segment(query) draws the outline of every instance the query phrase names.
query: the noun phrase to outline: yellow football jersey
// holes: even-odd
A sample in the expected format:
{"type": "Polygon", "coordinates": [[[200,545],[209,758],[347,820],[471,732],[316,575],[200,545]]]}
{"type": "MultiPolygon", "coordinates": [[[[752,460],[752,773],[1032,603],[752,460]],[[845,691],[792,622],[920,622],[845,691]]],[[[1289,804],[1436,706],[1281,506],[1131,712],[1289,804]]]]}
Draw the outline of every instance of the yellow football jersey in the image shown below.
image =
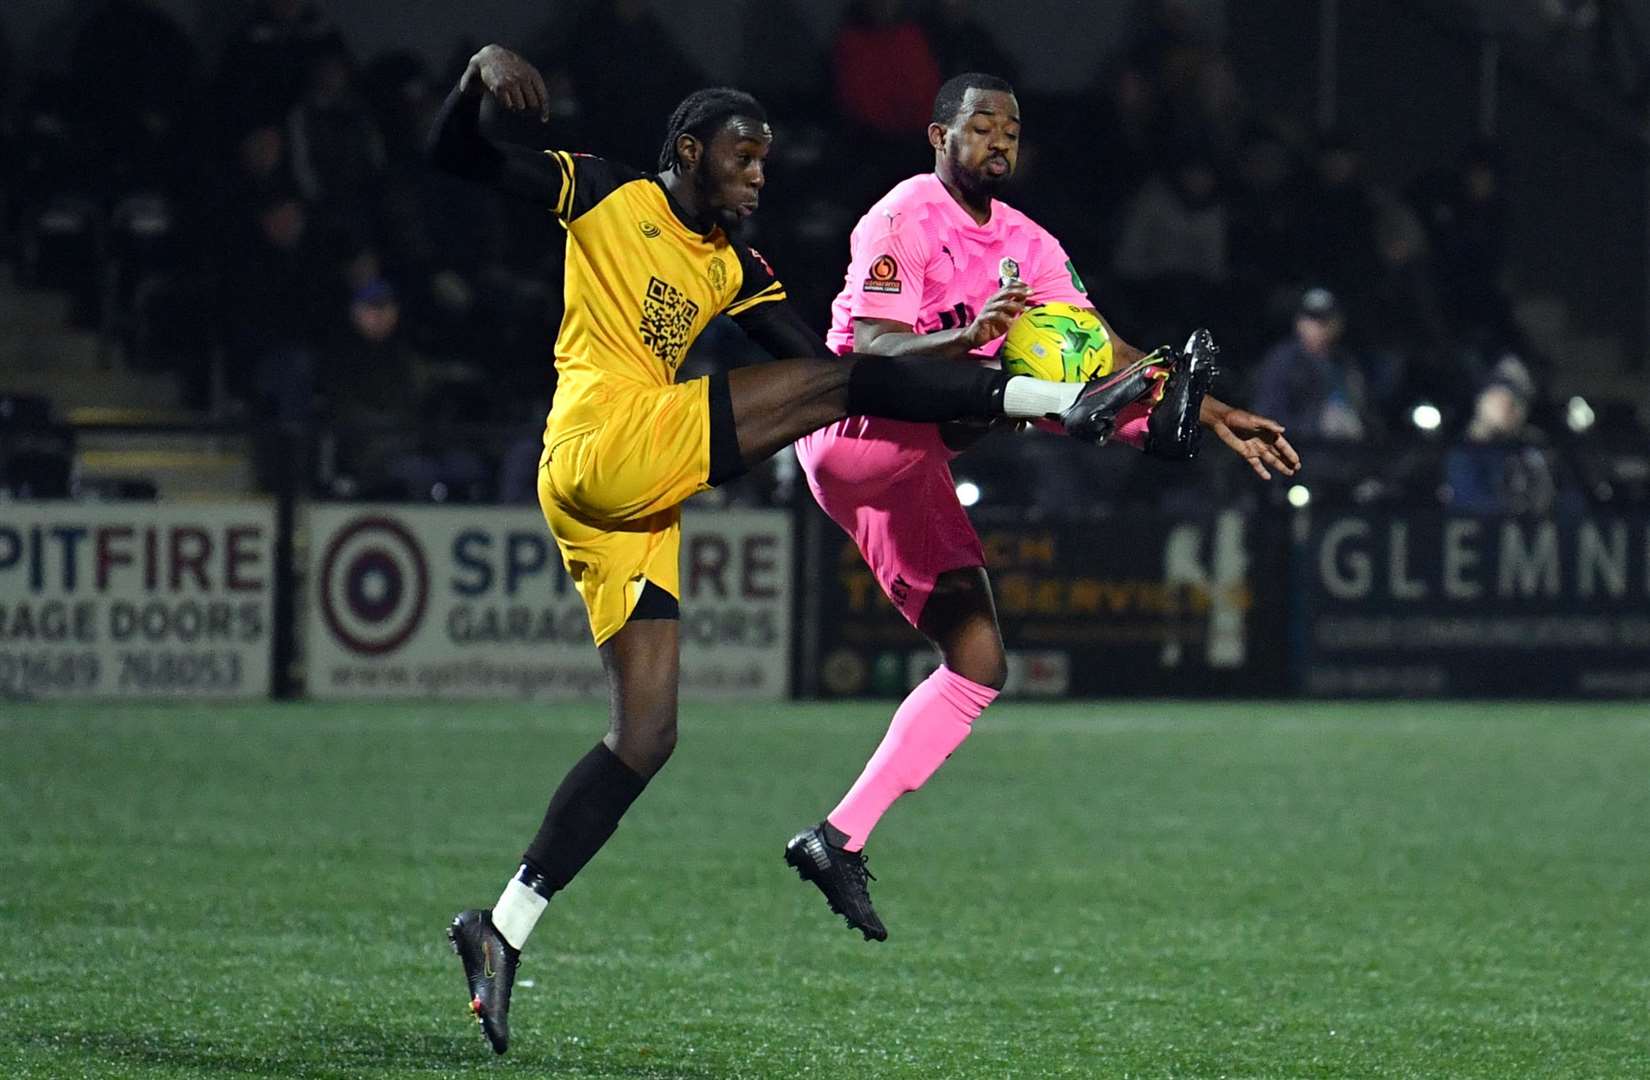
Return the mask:
{"type": "Polygon", "coordinates": [[[670,385],[690,345],[717,314],[737,315],[761,304],[785,299],[785,290],[762,258],[747,246],[731,241],[720,227],[703,236],[682,223],[659,179],[600,158],[552,150],[562,177],[553,212],[569,233],[565,256],[564,317],[555,346],[558,405],[582,394],[594,382],[619,379],[651,386],[670,385]]]}

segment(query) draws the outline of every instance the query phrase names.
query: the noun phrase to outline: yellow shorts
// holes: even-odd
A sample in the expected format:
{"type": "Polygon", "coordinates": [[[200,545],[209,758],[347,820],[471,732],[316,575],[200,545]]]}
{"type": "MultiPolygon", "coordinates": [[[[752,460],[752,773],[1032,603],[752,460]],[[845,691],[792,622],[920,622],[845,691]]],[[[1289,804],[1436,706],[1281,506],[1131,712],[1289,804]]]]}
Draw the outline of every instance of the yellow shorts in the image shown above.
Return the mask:
{"type": "Polygon", "coordinates": [[[648,581],[679,599],[680,503],[710,486],[710,420],[709,379],[698,380],[654,388],[615,381],[582,388],[569,402],[558,401],[547,428],[538,479],[540,504],[567,571],[584,600],[596,644],[600,646],[624,625],[648,581]]]}

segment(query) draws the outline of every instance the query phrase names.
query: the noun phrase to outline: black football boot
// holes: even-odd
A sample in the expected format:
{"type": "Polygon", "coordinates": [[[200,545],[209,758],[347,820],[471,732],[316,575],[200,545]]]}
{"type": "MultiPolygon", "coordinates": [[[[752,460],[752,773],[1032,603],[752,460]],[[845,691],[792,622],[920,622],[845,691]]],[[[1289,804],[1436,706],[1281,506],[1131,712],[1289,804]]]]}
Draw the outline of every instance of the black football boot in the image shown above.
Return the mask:
{"type": "Polygon", "coordinates": [[[1202,401],[1218,371],[1219,350],[1207,329],[1200,329],[1191,334],[1149,417],[1144,452],[1158,458],[1180,461],[1194,459],[1198,451],[1202,428],[1199,420],[1202,401]]]}
{"type": "Polygon", "coordinates": [[[1085,385],[1078,398],[1059,417],[1067,435],[1098,445],[1104,445],[1113,433],[1117,416],[1125,407],[1148,396],[1161,393],[1179,359],[1172,349],[1160,348],[1123,371],[1091,380],[1085,385]]]}
{"type": "Polygon", "coordinates": [[[520,954],[503,937],[492,924],[489,910],[472,909],[462,912],[454,918],[446,933],[454,951],[462,961],[470,997],[470,1009],[479,1021],[482,1031],[497,1054],[505,1054],[509,1040],[508,1017],[511,994],[520,954]]]}
{"type": "Polygon", "coordinates": [[[860,930],[866,940],[886,941],[887,931],[874,909],[868,892],[867,879],[876,880],[869,872],[862,852],[851,852],[832,842],[827,833],[828,826],[824,822],[797,834],[786,844],[784,860],[796,870],[802,880],[814,883],[824,895],[832,912],[843,916],[850,927],[860,930]]]}

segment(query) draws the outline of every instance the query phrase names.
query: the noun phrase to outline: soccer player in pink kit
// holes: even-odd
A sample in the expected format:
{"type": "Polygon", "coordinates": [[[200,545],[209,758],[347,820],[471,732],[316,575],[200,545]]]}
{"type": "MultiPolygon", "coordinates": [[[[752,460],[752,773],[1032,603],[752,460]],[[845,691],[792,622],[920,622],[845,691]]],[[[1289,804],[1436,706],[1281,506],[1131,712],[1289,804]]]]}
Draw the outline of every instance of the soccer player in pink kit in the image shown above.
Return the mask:
{"type": "MultiPolygon", "coordinates": [[[[1006,662],[980,541],[957,498],[949,465],[970,435],[937,426],[852,415],[797,442],[799,457],[817,502],[855,541],[891,602],[940,650],[944,664],[901,703],[882,742],[847,795],[819,824],[796,835],[786,847],[786,861],[867,939],[884,940],[888,933],[871,905],[862,846],[873,827],[897,798],[920,787],[962,742],[1006,681],[1006,662]]],[[[948,80],[937,96],[928,138],[935,152],[935,172],[904,180],[873,206],[854,229],[845,288],[836,299],[827,343],[834,352],[949,355],[961,360],[991,361],[1011,321],[1032,303],[1065,302],[1093,310],[1079,277],[1058,241],[1025,215],[992,197],[1015,171],[1020,123],[1018,102],[1005,80],[970,73],[948,80]]],[[[1206,395],[1216,353],[1207,331],[1196,332],[1182,353],[1166,347],[1147,356],[1112,334],[1116,370],[1143,363],[1158,377],[1158,390],[1120,412],[1112,436],[1155,456],[1181,460],[1195,456],[1200,428],[1206,426],[1262,476],[1295,474],[1300,461],[1276,422],[1227,405],[1206,395]]]]}

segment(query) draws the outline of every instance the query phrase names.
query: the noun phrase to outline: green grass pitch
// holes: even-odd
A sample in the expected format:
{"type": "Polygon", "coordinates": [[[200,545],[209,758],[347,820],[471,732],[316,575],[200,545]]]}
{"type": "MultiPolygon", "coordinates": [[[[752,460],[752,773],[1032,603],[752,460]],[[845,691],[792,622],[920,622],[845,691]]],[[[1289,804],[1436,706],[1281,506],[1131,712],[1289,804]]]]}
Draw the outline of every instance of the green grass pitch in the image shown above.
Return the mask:
{"type": "Polygon", "coordinates": [[[532,832],[553,784],[602,728],[599,705],[145,706],[0,704],[0,1077],[783,1077],[1650,1077],[1650,706],[1132,703],[998,707],[927,789],[897,805],[870,845],[874,896],[893,936],[883,946],[860,941],[780,861],[783,840],[832,804],[881,734],[886,704],[685,706],[679,754],[577,883],[554,901],[527,952],[513,1011],[513,1051],[496,1061],[475,1027],[442,929],[457,907],[490,904],[532,832]]]}

